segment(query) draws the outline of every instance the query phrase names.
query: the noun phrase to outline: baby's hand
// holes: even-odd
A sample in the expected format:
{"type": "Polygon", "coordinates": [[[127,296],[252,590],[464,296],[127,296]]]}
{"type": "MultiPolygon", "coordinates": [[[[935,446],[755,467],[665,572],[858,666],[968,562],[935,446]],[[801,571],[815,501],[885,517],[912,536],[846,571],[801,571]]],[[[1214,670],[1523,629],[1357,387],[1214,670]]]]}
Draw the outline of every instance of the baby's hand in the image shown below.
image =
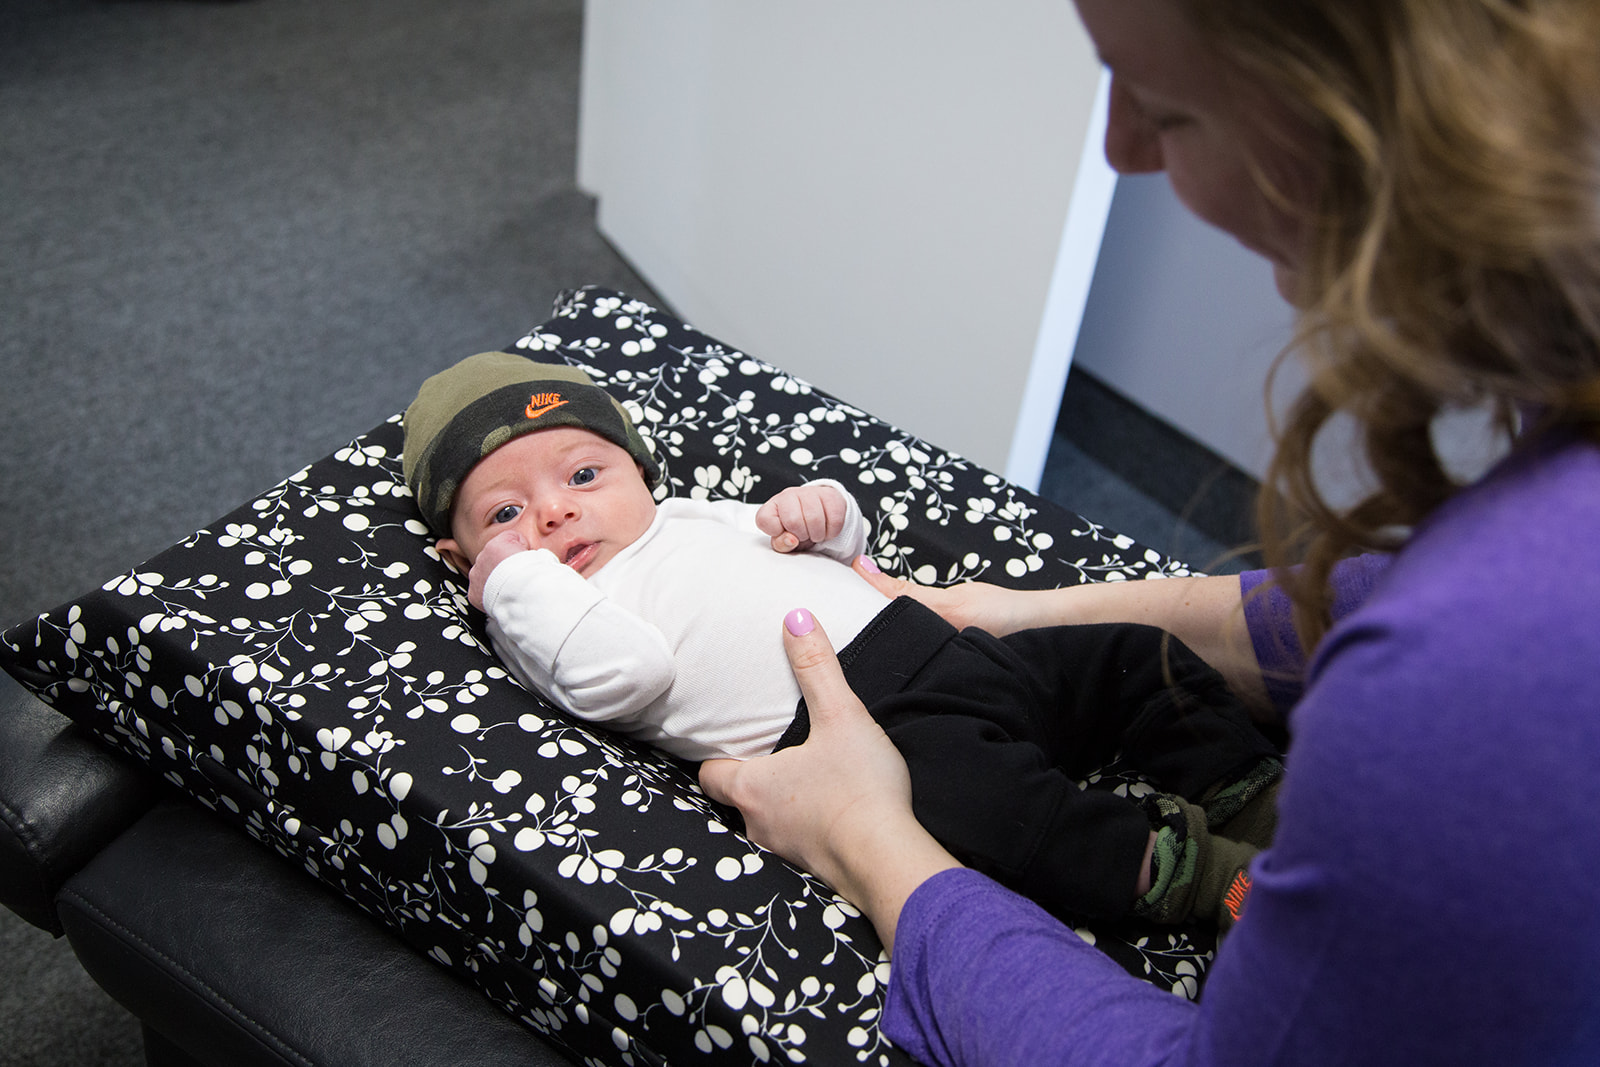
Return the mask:
{"type": "Polygon", "coordinates": [[[848,512],[848,505],[843,495],[832,486],[813,484],[787,488],[761,506],[755,518],[758,529],[770,536],[773,550],[783,553],[807,550],[840,534],[848,512]]]}
{"type": "Polygon", "coordinates": [[[529,546],[522,535],[514,530],[508,530],[490,540],[479,553],[470,568],[468,597],[471,604],[480,611],[484,611],[483,596],[488,579],[495,568],[508,557],[528,550],[529,546]]]}

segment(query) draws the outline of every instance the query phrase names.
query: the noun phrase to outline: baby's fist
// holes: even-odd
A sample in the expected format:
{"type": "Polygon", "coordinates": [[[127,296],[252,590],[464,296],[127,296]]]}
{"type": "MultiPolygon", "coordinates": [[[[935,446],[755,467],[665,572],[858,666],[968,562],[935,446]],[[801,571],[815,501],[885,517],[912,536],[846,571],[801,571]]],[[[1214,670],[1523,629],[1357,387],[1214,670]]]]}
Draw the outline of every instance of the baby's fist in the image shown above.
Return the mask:
{"type": "Polygon", "coordinates": [[[768,501],[758,510],[755,521],[758,528],[770,537],[773,550],[784,553],[807,550],[841,534],[848,512],[848,505],[842,493],[832,486],[810,484],[784,489],[768,501]]]}
{"type": "Polygon", "coordinates": [[[483,596],[487,582],[494,569],[502,562],[511,556],[528,550],[529,546],[520,532],[508,530],[490,540],[482,549],[470,568],[468,596],[470,603],[480,611],[484,611],[483,596]]]}

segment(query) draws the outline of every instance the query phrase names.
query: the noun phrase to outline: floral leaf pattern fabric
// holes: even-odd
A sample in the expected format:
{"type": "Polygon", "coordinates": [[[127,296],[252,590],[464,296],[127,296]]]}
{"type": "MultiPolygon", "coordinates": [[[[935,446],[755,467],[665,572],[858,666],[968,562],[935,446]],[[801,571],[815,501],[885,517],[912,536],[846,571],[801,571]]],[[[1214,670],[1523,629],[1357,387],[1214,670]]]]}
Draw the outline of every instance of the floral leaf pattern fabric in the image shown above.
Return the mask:
{"type": "MultiPolygon", "coordinates": [[[[889,967],[869,923],[824,885],[745,840],[735,815],[700,794],[690,766],[569,718],[518,685],[496,661],[460,581],[439,558],[401,477],[399,415],[98,590],[3,634],[0,663],[51,703],[358,905],[585,1063],[630,1065],[669,1062],[906,1064],[877,1031],[889,967]]],[[[886,570],[933,584],[980,578],[1027,588],[1188,574],[1184,566],[1047,502],[622,294],[589,288],[563,294],[552,316],[507,349],[580,366],[624,403],[667,472],[660,495],[763,500],[788,484],[829,476],[852,486],[872,526],[869,550],[886,570]]],[[[1196,931],[1080,930],[1130,971],[1181,995],[1196,995],[1214,944],[1196,931]]],[[[1109,771],[1087,785],[1137,793],[1143,786],[1109,771]]]]}

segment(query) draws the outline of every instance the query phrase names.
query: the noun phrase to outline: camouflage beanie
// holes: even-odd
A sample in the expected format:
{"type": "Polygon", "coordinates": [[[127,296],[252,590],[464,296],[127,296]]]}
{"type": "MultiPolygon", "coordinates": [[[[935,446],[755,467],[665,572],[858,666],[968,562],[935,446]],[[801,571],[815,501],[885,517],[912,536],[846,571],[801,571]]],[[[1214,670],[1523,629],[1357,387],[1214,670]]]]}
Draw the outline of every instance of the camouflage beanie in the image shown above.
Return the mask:
{"type": "Polygon", "coordinates": [[[662,479],[661,469],[619,402],[593,383],[583,371],[566,365],[537,363],[511,352],[486,352],[470,357],[427,379],[404,415],[403,474],[425,520],[440,536],[450,536],[451,511],[457,491],[470,470],[488,454],[519,435],[568,425],[591,431],[626,450],[642,467],[645,480],[653,489],[662,479]]]}

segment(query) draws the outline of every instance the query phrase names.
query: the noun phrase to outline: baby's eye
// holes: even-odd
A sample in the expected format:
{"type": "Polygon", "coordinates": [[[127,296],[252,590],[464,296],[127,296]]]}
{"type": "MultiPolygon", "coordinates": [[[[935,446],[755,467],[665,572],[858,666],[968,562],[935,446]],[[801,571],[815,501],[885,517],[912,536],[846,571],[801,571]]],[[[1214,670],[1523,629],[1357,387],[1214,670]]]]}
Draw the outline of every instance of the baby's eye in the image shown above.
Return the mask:
{"type": "Polygon", "coordinates": [[[578,470],[574,473],[571,479],[571,484],[577,486],[585,485],[593,481],[597,476],[597,472],[594,468],[586,467],[578,470]]]}
{"type": "Polygon", "coordinates": [[[506,505],[494,513],[491,521],[496,524],[502,524],[514,521],[520,513],[520,507],[515,505],[506,505]]]}

